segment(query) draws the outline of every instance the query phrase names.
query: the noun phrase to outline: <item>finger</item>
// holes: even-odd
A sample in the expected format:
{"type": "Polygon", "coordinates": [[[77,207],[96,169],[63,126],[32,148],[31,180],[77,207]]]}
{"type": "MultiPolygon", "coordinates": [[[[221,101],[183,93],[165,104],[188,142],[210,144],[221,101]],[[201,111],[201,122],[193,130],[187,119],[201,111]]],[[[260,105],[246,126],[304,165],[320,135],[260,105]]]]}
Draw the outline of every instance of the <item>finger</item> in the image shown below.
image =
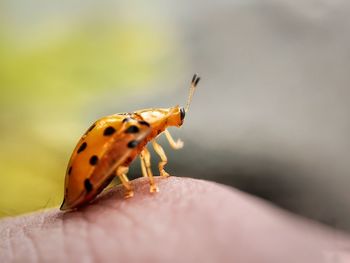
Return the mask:
{"type": "Polygon", "coordinates": [[[157,179],[161,193],[150,194],[147,179],[143,178],[133,181],[135,188],[135,198],[124,200],[122,187],[117,187],[102,196],[94,203],[78,211],[66,213],[60,212],[56,209],[0,221],[0,248],[1,262],[82,262],[194,262],[326,262],[327,258],[335,255],[347,257],[346,248],[350,243],[346,237],[317,224],[311,223],[269,205],[263,201],[222,185],[193,179],[171,177],[167,179],[157,179]]]}

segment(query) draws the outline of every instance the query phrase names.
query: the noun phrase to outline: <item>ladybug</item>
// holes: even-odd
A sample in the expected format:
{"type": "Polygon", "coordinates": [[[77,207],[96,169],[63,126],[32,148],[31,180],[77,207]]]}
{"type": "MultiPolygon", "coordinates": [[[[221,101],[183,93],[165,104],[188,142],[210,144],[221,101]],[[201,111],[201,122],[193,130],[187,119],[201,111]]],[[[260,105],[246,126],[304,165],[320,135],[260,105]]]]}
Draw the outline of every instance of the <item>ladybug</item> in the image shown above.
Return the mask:
{"type": "Polygon", "coordinates": [[[125,197],[128,198],[134,195],[132,187],[127,176],[128,168],[132,161],[139,155],[140,157],[142,174],[149,179],[151,193],[160,191],[155,183],[151,169],[150,154],[146,146],[150,141],[154,149],[161,159],[159,163],[159,172],[162,177],[167,177],[170,175],[163,169],[167,162],[167,158],[162,147],[156,141],[156,137],[162,133],[164,133],[170,145],[174,149],[179,149],[183,147],[183,142],[180,140],[175,141],[167,129],[170,126],[181,127],[184,121],[185,115],[188,110],[195,89],[200,79],[195,73],[192,79],[189,95],[186,108],[177,106],[169,108],[155,108],[139,110],[132,113],[120,113],[101,118],[94,123],[85,133],[81,138],[75,148],[72,154],[66,170],[64,199],[60,209],[65,210],[75,209],[87,204],[91,201],[112,181],[115,176],[119,178],[126,190],[125,197]]]}

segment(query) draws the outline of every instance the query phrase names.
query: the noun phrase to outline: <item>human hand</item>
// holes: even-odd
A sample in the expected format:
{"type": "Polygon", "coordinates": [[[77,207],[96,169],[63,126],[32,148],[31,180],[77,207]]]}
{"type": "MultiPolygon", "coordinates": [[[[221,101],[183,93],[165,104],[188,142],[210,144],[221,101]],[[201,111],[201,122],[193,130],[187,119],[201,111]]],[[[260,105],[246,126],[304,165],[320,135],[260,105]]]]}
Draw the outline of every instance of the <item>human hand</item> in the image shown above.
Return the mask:
{"type": "Polygon", "coordinates": [[[120,186],[106,192],[93,203],[77,211],[64,213],[56,209],[0,220],[0,262],[237,262],[241,263],[250,262],[268,263],[293,262],[349,262],[350,256],[345,252],[350,246],[350,239],[344,235],[276,208],[261,200],[234,189],[210,182],[185,178],[171,177],[166,179],[156,178],[160,189],[160,193],[150,194],[147,178],[134,179],[135,195],[132,199],[123,199],[124,189],[120,186]]]}

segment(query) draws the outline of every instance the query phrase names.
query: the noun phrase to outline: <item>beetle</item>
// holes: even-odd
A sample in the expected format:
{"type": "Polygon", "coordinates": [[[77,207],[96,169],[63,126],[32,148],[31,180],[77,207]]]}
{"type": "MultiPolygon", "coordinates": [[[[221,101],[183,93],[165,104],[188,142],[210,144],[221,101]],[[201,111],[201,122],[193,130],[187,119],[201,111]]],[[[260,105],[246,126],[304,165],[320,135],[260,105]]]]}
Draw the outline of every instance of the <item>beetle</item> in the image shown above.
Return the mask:
{"type": "Polygon", "coordinates": [[[170,145],[174,149],[179,149],[183,147],[183,142],[180,140],[175,141],[167,129],[170,126],[181,127],[183,124],[185,116],[188,111],[195,89],[200,79],[196,73],[192,79],[186,107],[177,106],[169,108],[155,108],[139,110],[131,113],[120,113],[104,117],[98,120],[86,131],[77,144],[72,154],[66,169],[64,199],[60,209],[65,210],[75,209],[87,204],[91,201],[112,181],[115,176],[119,178],[126,190],[125,197],[130,198],[135,194],[127,176],[128,168],[132,161],[138,156],[140,156],[142,175],[149,179],[151,193],[158,192],[158,188],[154,180],[150,160],[150,153],[146,146],[150,141],[155,151],[160,156],[160,161],[158,165],[160,176],[165,177],[170,175],[163,169],[167,162],[167,158],[163,149],[156,141],[157,136],[164,133],[170,145]]]}

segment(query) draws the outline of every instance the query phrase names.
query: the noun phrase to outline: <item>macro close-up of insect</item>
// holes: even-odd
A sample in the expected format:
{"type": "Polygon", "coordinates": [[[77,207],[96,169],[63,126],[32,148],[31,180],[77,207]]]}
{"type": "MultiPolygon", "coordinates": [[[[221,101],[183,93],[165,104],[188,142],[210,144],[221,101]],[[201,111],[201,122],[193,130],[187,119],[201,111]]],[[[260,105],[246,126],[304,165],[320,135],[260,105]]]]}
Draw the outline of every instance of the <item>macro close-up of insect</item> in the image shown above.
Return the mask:
{"type": "Polygon", "coordinates": [[[2,0],[0,6],[1,22],[0,31],[0,107],[0,150],[0,263],[27,262],[133,262],[172,263],[184,262],[295,263],[350,263],[350,153],[349,149],[350,113],[350,58],[350,1],[323,0],[319,1],[268,0],[206,1],[130,1],[121,0],[76,1],[2,0]]]}
{"type": "Polygon", "coordinates": [[[180,139],[175,142],[167,128],[171,126],[179,127],[183,124],[185,116],[188,110],[196,87],[200,79],[195,73],[192,79],[186,108],[178,106],[167,108],[153,108],[140,110],[130,113],[120,113],[101,118],[94,123],[85,133],[81,138],[75,148],[72,154],[66,170],[64,199],[60,209],[67,210],[78,208],[88,203],[96,197],[113,179],[116,175],[120,179],[126,190],[125,197],[128,198],[134,195],[132,187],[127,176],[128,168],[131,163],[138,155],[140,156],[142,175],[148,178],[150,183],[150,193],[159,192],[158,188],[154,180],[151,168],[150,153],[146,147],[150,141],[154,149],[161,159],[159,163],[159,172],[161,177],[167,177],[170,175],[163,169],[167,162],[167,158],[163,149],[156,141],[157,136],[164,133],[170,145],[174,149],[179,149],[183,147],[183,143],[180,139]]]}

